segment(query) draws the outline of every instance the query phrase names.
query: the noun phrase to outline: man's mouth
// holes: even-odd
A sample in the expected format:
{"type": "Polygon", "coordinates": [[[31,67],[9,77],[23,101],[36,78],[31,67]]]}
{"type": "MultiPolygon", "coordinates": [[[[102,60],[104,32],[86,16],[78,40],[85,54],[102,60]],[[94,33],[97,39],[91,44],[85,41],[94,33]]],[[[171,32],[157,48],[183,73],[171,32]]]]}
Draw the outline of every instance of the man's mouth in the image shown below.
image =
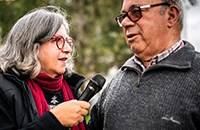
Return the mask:
{"type": "Polygon", "coordinates": [[[130,41],[134,41],[134,38],[138,35],[136,34],[128,34],[127,36],[127,40],[130,41]]]}
{"type": "Polygon", "coordinates": [[[132,34],[127,36],[128,38],[128,39],[133,37],[137,34],[132,34]]]}

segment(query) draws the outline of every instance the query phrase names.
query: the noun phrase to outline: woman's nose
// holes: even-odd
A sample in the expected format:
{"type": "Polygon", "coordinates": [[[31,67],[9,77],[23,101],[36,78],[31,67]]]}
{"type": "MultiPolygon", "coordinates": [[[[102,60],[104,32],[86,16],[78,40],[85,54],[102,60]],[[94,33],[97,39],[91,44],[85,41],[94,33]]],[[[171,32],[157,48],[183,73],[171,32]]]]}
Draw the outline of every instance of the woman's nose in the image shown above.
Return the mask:
{"type": "Polygon", "coordinates": [[[71,53],[73,49],[72,46],[70,46],[65,40],[65,44],[63,48],[62,47],[62,52],[67,53],[71,53]]]}

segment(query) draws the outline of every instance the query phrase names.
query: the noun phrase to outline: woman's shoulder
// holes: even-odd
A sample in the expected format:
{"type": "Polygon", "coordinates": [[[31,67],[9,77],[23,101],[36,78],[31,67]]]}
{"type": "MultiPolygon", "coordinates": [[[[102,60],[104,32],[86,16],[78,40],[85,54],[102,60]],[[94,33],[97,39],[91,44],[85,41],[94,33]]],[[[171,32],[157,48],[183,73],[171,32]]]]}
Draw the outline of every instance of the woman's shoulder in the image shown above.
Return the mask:
{"type": "Polygon", "coordinates": [[[12,89],[16,89],[16,85],[12,82],[11,77],[9,76],[10,75],[2,72],[0,72],[0,88],[5,91],[11,90],[12,89]]]}
{"type": "Polygon", "coordinates": [[[18,98],[18,100],[21,96],[20,93],[20,89],[19,89],[17,84],[16,84],[14,79],[10,79],[12,78],[8,76],[11,76],[4,73],[0,72],[0,89],[1,93],[7,100],[8,101],[12,104],[13,100],[14,97],[15,99],[18,98]]]}

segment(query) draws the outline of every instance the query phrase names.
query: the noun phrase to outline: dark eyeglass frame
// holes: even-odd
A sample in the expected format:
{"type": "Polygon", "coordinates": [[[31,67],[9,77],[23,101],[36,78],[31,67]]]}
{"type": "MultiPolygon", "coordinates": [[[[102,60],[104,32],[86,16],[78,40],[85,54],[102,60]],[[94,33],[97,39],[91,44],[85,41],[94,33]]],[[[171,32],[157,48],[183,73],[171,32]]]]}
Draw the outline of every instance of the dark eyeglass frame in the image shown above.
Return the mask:
{"type": "Polygon", "coordinates": [[[129,21],[136,22],[142,18],[142,14],[141,9],[154,7],[157,6],[163,5],[170,6],[170,4],[166,2],[163,3],[161,3],[149,5],[145,5],[137,7],[133,7],[128,10],[128,12],[119,14],[120,15],[117,15],[115,19],[119,26],[122,27],[122,23],[121,25],[122,21],[126,18],[124,17],[127,17],[131,20],[129,21]],[[132,20],[128,13],[132,10],[137,8],[139,10],[136,10],[140,12],[137,14],[138,16],[138,14],[141,15],[137,18],[136,16],[137,19],[136,20],[132,20]]]}
{"type": "Polygon", "coordinates": [[[73,39],[69,37],[65,39],[64,38],[64,37],[60,35],[55,35],[57,36],[52,36],[54,37],[50,38],[56,41],[56,45],[59,50],[63,50],[64,47],[66,43],[70,46],[73,51],[74,45],[74,40],[73,39]],[[62,47],[60,47],[58,43],[61,38],[63,40],[62,47]]]}

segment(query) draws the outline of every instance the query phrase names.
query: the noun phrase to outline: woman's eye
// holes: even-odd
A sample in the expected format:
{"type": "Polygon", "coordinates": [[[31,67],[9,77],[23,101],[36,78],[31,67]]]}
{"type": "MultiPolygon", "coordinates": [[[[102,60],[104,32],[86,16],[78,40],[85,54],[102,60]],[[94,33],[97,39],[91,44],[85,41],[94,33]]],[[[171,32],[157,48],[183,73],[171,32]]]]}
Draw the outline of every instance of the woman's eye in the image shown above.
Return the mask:
{"type": "Polygon", "coordinates": [[[62,38],[57,38],[58,41],[62,40],[60,39],[62,38]]]}
{"type": "Polygon", "coordinates": [[[52,37],[52,42],[55,42],[57,40],[53,38],[52,37]]]}

